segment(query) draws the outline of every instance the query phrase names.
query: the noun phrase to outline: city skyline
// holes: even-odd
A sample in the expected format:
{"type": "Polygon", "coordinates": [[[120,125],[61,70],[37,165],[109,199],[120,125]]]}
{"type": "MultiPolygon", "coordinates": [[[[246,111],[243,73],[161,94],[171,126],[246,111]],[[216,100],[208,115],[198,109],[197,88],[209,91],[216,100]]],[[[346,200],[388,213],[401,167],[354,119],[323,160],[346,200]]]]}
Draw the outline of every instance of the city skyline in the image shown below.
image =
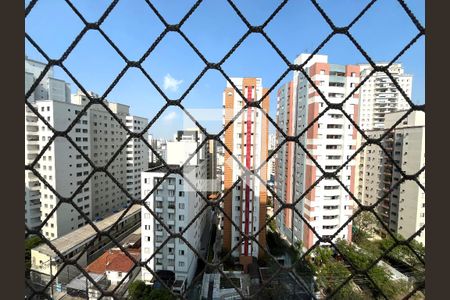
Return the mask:
{"type": "Polygon", "coordinates": [[[182,299],[376,299],[425,298],[425,141],[424,0],[296,0],[286,1],[200,0],[71,1],[26,0],[25,73],[25,262],[26,299],[42,291],[53,299],[70,298],[182,299]]]}
{"type": "MultiPolygon", "coordinates": [[[[414,37],[416,29],[412,26],[397,26],[406,23],[407,16],[396,1],[377,1],[351,31],[365,49],[370,49],[369,54],[375,62],[389,61],[414,37]],[[389,8],[396,17],[379,19],[380,10],[384,12],[389,8]],[[389,33],[390,28],[397,28],[398,34],[389,33]]],[[[332,31],[309,1],[288,2],[268,25],[266,31],[291,63],[300,52],[311,52],[332,31]],[[311,25],[305,30],[298,29],[298,38],[292,39],[292,35],[286,35],[289,20],[298,15],[311,25]]],[[[245,32],[245,26],[226,3],[205,1],[181,28],[208,60],[215,62],[221,59],[245,32]],[[214,24],[210,29],[200,25],[219,13],[229,17],[229,22],[214,19],[214,24]]],[[[182,39],[176,33],[169,33],[142,65],[170,99],[180,96],[204,67],[203,63],[182,39]]],[[[130,59],[138,59],[164,28],[144,2],[131,5],[120,2],[102,26],[105,31],[130,59]],[[138,38],[143,31],[148,32],[143,39],[138,38]]],[[[97,32],[88,32],[68,58],[65,65],[80,81],[85,88],[101,95],[106,87],[125,65],[118,55],[97,32]]],[[[81,23],[64,3],[49,5],[45,2],[39,2],[27,18],[28,34],[53,58],[58,58],[81,29],[81,23]],[[42,24],[47,13],[55,17],[55,25],[50,29],[42,24]],[[71,33],[62,36],[60,29],[71,33]],[[56,26],[59,22],[64,22],[64,26],[56,26]]],[[[286,69],[286,65],[260,34],[251,34],[224,64],[223,69],[230,76],[261,77],[269,88],[286,69]]],[[[106,98],[132,106],[131,113],[141,115],[151,120],[165,102],[140,71],[131,68],[106,98]]],[[[182,102],[187,109],[220,109],[224,77],[214,70],[209,70],[182,102]]],[[[424,59],[416,59],[424,56],[424,39],[420,38],[398,61],[402,63],[406,73],[413,75],[412,100],[416,103],[424,103],[424,59]]],[[[336,64],[349,64],[368,63],[345,36],[335,35],[318,54],[328,54],[336,64]]],[[[148,131],[156,137],[170,138],[181,126],[179,120],[184,118],[181,109],[169,107],[148,131]]],[[[323,4],[324,8],[340,25],[344,25],[357,15],[366,3],[362,1],[347,11],[349,5],[323,4]]],[[[263,1],[260,8],[252,9],[243,1],[236,4],[252,22],[262,22],[276,5],[263,1]]],[[[177,22],[190,6],[185,2],[178,7],[169,1],[165,2],[156,1],[155,5],[170,22],[177,22]]],[[[88,20],[93,21],[100,16],[106,2],[87,3],[75,1],[74,5],[83,13],[88,12],[88,20]]],[[[420,21],[424,24],[424,11],[421,1],[410,1],[411,8],[420,21]]],[[[72,93],[76,92],[77,87],[59,67],[55,67],[55,72],[59,78],[71,83],[72,93]]],[[[27,40],[26,51],[30,58],[45,61],[27,40]]],[[[205,125],[210,133],[217,133],[221,128],[221,122],[211,122],[205,125]]],[[[293,75],[291,71],[273,90],[269,97],[275,99],[277,89],[293,75]]],[[[269,115],[275,120],[276,105],[272,102],[269,115]]],[[[273,132],[274,128],[270,127],[268,132],[273,132]]]]}

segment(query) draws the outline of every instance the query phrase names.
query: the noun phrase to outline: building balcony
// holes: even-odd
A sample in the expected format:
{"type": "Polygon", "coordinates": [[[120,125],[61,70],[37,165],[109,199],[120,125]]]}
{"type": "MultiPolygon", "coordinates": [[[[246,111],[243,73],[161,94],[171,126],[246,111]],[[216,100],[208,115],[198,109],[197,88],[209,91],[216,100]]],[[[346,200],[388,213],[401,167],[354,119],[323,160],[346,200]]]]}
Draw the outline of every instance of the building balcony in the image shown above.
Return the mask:
{"type": "Polygon", "coordinates": [[[157,207],[154,209],[156,213],[162,213],[163,212],[163,208],[161,207],[157,207]]]}
{"type": "Polygon", "coordinates": [[[165,222],[167,223],[165,224],[170,225],[175,225],[175,221],[173,220],[169,220],[165,222]]]}
{"type": "Polygon", "coordinates": [[[175,197],[173,196],[168,196],[167,199],[167,201],[172,202],[174,202],[175,201],[175,197]]]}
{"type": "Polygon", "coordinates": [[[28,188],[32,191],[39,191],[40,189],[40,184],[39,182],[36,182],[29,184],[28,188]]]}
{"type": "Polygon", "coordinates": [[[167,259],[175,259],[175,255],[173,254],[168,254],[167,257],[167,259]]]}
{"type": "Polygon", "coordinates": [[[336,219],[324,219],[320,221],[321,224],[325,226],[330,226],[339,225],[339,218],[334,218],[336,219]]]}
{"type": "Polygon", "coordinates": [[[34,151],[38,152],[39,150],[39,145],[36,143],[28,143],[27,146],[27,150],[30,151],[34,151]]]}
{"type": "Polygon", "coordinates": [[[27,142],[28,144],[37,145],[39,144],[39,136],[35,135],[27,135],[27,142]]]}
{"type": "Polygon", "coordinates": [[[30,203],[30,209],[37,208],[38,208],[42,205],[41,204],[40,200],[32,200],[28,203],[30,203]]]}
{"type": "Polygon", "coordinates": [[[29,132],[38,132],[39,128],[38,130],[39,127],[36,125],[27,125],[26,127],[26,131],[29,132]]]}
{"type": "MultiPolygon", "coordinates": [[[[31,199],[40,199],[41,194],[40,193],[39,191],[29,191],[28,193],[28,197],[31,199]]],[[[38,183],[40,182],[37,181],[33,182],[33,183],[37,182],[38,183]]]]}
{"type": "Polygon", "coordinates": [[[167,187],[168,190],[175,190],[175,185],[171,184],[168,184],[167,187]]]}
{"type": "Polygon", "coordinates": [[[170,271],[174,271],[175,269],[175,267],[173,266],[167,266],[167,268],[166,269],[170,271]]]}
{"type": "Polygon", "coordinates": [[[26,112],[26,121],[29,122],[38,122],[39,119],[38,118],[33,112],[26,112]]]}
{"type": "Polygon", "coordinates": [[[173,213],[174,214],[175,213],[175,209],[173,208],[168,208],[167,211],[169,213],[173,213]]]}
{"type": "Polygon", "coordinates": [[[37,154],[33,154],[31,153],[27,155],[27,159],[33,161],[34,161],[37,156],[37,154]]]}
{"type": "Polygon", "coordinates": [[[159,230],[155,231],[155,236],[163,236],[163,231],[162,230],[159,230]]]}

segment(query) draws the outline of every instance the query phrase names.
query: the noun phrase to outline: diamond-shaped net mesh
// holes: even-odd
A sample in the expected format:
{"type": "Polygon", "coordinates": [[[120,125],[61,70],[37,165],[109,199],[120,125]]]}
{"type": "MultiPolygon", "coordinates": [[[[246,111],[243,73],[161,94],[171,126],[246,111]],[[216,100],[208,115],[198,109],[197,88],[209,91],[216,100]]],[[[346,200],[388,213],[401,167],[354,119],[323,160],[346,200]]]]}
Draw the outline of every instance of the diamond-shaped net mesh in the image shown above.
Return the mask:
{"type": "MultiPolygon", "coordinates": [[[[33,161],[24,168],[34,174],[46,188],[50,190],[58,200],[57,204],[37,228],[26,228],[26,238],[36,235],[57,255],[60,265],[52,275],[40,285],[27,278],[26,283],[30,298],[53,298],[54,280],[65,272],[81,272],[99,292],[99,297],[121,298],[121,283],[113,290],[106,291],[101,283],[93,279],[78,261],[96,241],[103,239],[112,246],[120,248],[134,264],[133,269],[119,282],[124,283],[138,268],[145,268],[167,288],[166,282],[146,264],[172,239],[182,240],[204,264],[204,268],[195,276],[193,282],[198,282],[204,274],[214,272],[219,273],[223,281],[236,290],[240,298],[265,299],[276,299],[284,297],[290,299],[331,298],[346,299],[356,294],[346,294],[350,290],[359,290],[375,298],[398,298],[394,292],[380,287],[385,284],[379,280],[379,262],[383,260],[409,260],[410,272],[420,272],[425,266],[424,255],[414,243],[414,239],[425,229],[425,224],[414,234],[404,239],[392,233],[380,215],[378,208],[394,189],[406,182],[414,182],[425,192],[424,186],[418,179],[424,171],[424,167],[413,174],[406,174],[394,159],[385,142],[397,125],[414,111],[425,111],[425,105],[414,104],[388,69],[425,34],[425,30],[404,0],[396,0],[415,27],[417,34],[387,65],[380,66],[375,63],[367,52],[349,31],[369,11],[377,0],[371,0],[347,26],[337,27],[331,18],[317,1],[311,0],[313,6],[329,26],[330,33],[301,65],[291,63],[267,33],[266,28],[289,1],[282,1],[260,26],[251,24],[235,3],[231,0],[226,1],[237,16],[246,26],[246,32],[218,62],[209,61],[183,31],[183,25],[203,3],[197,0],[177,24],[170,24],[150,0],[145,0],[146,4],[163,25],[164,29],[139,60],[130,60],[101,27],[117,6],[119,0],[112,1],[96,22],[89,22],[70,0],[64,1],[82,23],[83,27],[60,57],[51,57],[25,32],[25,38],[46,60],[46,67],[39,77],[25,94],[25,107],[43,122],[52,135],[33,161]],[[258,109],[276,130],[282,140],[267,158],[266,162],[275,158],[278,151],[288,143],[295,143],[317,167],[323,175],[292,203],[285,203],[270,186],[258,175],[258,171],[267,165],[262,163],[252,174],[265,185],[277,208],[272,216],[268,218],[255,234],[246,235],[238,224],[225,211],[222,205],[228,193],[241,182],[241,177],[217,200],[212,201],[198,191],[198,196],[203,198],[204,206],[185,228],[178,232],[168,226],[145,202],[170,174],[179,174],[195,190],[195,185],[182,171],[190,159],[180,166],[175,168],[167,164],[145,137],[148,131],[167,109],[172,106],[180,108],[206,136],[195,151],[199,151],[210,140],[214,140],[244,169],[240,161],[220,138],[249,106],[258,109]],[[262,284],[256,289],[243,289],[223,269],[230,259],[232,253],[241,243],[237,243],[233,250],[207,261],[183,235],[209,206],[230,222],[239,233],[241,241],[250,240],[257,244],[267,257],[267,266],[262,273],[262,284]],[[335,36],[344,36],[369,63],[373,69],[341,103],[331,103],[305,70],[306,63],[316,54],[335,36]],[[374,139],[367,135],[342,107],[363,85],[374,73],[384,73],[392,82],[410,107],[401,118],[378,138],[374,139]],[[235,52],[250,35],[260,35],[285,63],[285,70],[258,102],[249,102],[224,70],[223,65],[235,52]],[[303,75],[327,106],[298,136],[288,136],[262,107],[262,102],[291,71],[298,71],[303,75]],[[170,99],[143,66],[144,62],[171,31],[179,35],[195,53],[204,65],[203,69],[178,99],[170,99]],[[365,141],[343,165],[331,172],[324,170],[307,148],[298,140],[329,110],[339,110],[356,129],[365,141]],[[210,134],[185,108],[183,101],[208,70],[217,70],[242,98],[245,105],[217,134],[210,134]],[[125,65],[100,96],[91,95],[65,65],[67,59],[87,33],[96,31],[120,57],[125,65]],[[88,102],[65,130],[55,129],[28,99],[50,68],[56,66],[61,68],[87,97],[88,102]],[[121,118],[116,115],[104,101],[108,95],[130,69],[138,70],[166,103],[142,131],[134,132],[129,129],[121,118]],[[391,164],[397,169],[401,179],[394,185],[385,190],[385,194],[373,205],[365,206],[341,180],[339,173],[367,147],[377,145],[391,164]],[[334,179],[358,206],[353,215],[331,236],[321,237],[296,206],[323,179],[334,179]],[[168,171],[144,199],[131,194],[115,177],[110,167],[132,139],[139,139],[156,155],[168,171]],[[126,134],[126,138],[121,146],[113,151],[103,166],[96,165],[83,148],[68,135],[91,107],[102,107],[126,134]],[[304,253],[294,255],[293,262],[289,267],[283,266],[271,252],[259,242],[258,236],[265,228],[270,226],[282,210],[292,210],[295,216],[301,219],[317,237],[317,242],[304,253]],[[59,139],[66,139],[92,169],[71,195],[61,195],[39,172],[37,166],[42,156],[59,139]],[[129,200],[129,205],[111,227],[101,230],[91,216],[86,215],[75,199],[91,179],[100,174],[110,179],[129,200]],[[149,212],[167,233],[167,238],[161,242],[147,261],[139,261],[118,242],[117,225],[137,206],[149,212]],[[92,229],[96,237],[70,260],[65,256],[40,231],[60,206],[70,206],[92,229]],[[348,245],[334,239],[349,223],[368,214],[381,225],[386,235],[384,244],[366,257],[364,245],[355,250],[348,245]],[[335,253],[326,268],[319,268],[321,258],[326,257],[329,249],[335,253]],[[320,244],[328,244],[331,248],[321,249],[320,244]],[[315,265],[310,264],[312,254],[315,258],[315,265]],[[360,251],[360,255],[354,256],[355,251],[360,251]]],[[[418,292],[425,292],[424,278],[422,273],[422,281],[417,281],[401,296],[405,298],[416,297],[418,292]]],[[[33,0],[25,8],[25,18],[29,15],[39,1],[33,0]]],[[[174,297],[187,298],[194,287],[192,283],[180,296],[172,292],[174,297]]]]}

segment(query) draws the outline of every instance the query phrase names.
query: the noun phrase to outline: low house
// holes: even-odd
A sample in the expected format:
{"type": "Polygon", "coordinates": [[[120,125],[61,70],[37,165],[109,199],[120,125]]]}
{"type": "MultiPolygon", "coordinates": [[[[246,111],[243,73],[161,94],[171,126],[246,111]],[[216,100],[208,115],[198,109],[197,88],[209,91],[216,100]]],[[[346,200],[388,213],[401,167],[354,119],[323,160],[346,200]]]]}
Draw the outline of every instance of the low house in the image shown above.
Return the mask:
{"type": "MultiPolygon", "coordinates": [[[[105,274],[107,279],[114,285],[120,284],[122,280],[125,285],[129,280],[134,278],[139,271],[139,267],[135,267],[135,263],[119,248],[114,248],[105,252],[96,260],[86,267],[86,271],[90,273],[101,274],[105,274]],[[131,272],[129,276],[127,276],[129,272],[131,272]]],[[[136,261],[140,261],[140,249],[136,249],[128,248],[127,251],[136,261]]]]}

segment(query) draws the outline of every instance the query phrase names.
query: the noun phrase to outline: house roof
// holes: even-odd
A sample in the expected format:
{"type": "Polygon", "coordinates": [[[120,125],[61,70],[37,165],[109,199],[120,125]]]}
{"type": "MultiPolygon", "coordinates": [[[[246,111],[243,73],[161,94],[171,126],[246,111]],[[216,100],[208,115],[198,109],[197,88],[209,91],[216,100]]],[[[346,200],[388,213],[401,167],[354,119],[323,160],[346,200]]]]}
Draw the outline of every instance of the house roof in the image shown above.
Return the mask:
{"type": "MultiPolygon", "coordinates": [[[[128,272],[134,267],[134,263],[122,250],[118,249],[110,249],[104,253],[97,259],[86,267],[86,271],[91,273],[102,274],[108,271],[123,272],[128,272]]],[[[138,261],[140,260],[140,249],[133,249],[129,248],[127,250],[130,255],[138,261]]]]}

